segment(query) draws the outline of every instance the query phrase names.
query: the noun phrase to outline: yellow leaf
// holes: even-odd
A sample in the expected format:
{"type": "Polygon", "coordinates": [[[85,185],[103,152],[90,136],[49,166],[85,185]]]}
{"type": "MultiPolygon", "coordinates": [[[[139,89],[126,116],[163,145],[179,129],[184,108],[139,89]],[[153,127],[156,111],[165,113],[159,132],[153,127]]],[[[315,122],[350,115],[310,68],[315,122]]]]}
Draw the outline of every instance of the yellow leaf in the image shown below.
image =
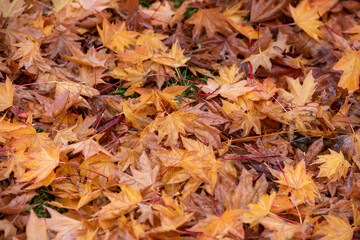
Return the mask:
{"type": "Polygon", "coordinates": [[[208,235],[199,239],[210,239],[206,236],[212,236],[215,238],[223,239],[228,233],[234,234],[239,240],[244,237],[243,223],[239,219],[243,213],[243,209],[234,209],[228,208],[223,214],[222,216],[211,215],[207,215],[206,218],[201,220],[188,231],[200,232],[208,235]]]}
{"type": "Polygon", "coordinates": [[[330,149],[330,154],[326,155],[322,155],[318,157],[318,161],[317,159],[313,164],[323,164],[319,167],[320,171],[317,177],[325,177],[329,178],[330,181],[334,181],[339,180],[342,176],[345,177],[348,169],[351,165],[350,164],[347,160],[346,161],[342,152],[338,153],[330,149]]]}
{"type": "Polygon", "coordinates": [[[319,239],[322,240],[351,240],[353,236],[353,229],[347,221],[334,216],[328,215],[329,216],[324,216],[326,220],[326,223],[324,222],[315,227],[314,234],[315,237],[320,236],[324,236],[319,239]]]}
{"type": "Polygon", "coordinates": [[[298,106],[302,106],[306,104],[307,103],[311,102],[313,93],[315,92],[316,84],[312,75],[312,71],[310,71],[305,78],[302,85],[300,83],[299,79],[287,78],[287,82],[289,86],[290,92],[288,92],[283,89],[280,90],[281,96],[285,101],[290,102],[298,106]]]}
{"type": "Polygon", "coordinates": [[[219,94],[223,97],[233,101],[237,103],[237,98],[242,95],[244,95],[254,89],[254,87],[248,86],[248,82],[244,80],[239,80],[243,77],[243,73],[239,72],[239,68],[234,64],[229,68],[225,66],[219,68],[219,76],[212,77],[212,79],[208,79],[207,84],[202,89],[205,93],[209,93],[213,97],[219,94]]]}
{"type": "Polygon", "coordinates": [[[352,93],[359,89],[359,85],[360,65],[360,55],[359,51],[356,51],[347,49],[346,51],[345,49],[345,54],[333,68],[335,70],[342,70],[343,73],[337,86],[348,89],[349,92],[352,93]]]}
{"type": "Polygon", "coordinates": [[[36,179],[35,184],[47,178],[59,164],[59,160],[60,152],[59,148],[41,148],[29,154],[30,160],[22,163],[22,167],[29,170],[25,172],[25,174],[18,180],[22,182],[29,181],[36,179]]]}
{"type": "Polygon", "coordinates": [[[252,203],[248,205],[248,208],[241,218],[245,223],[252,223],[263,218],[270,213],[270,210],[276,196],[276,192],[272,192],[270,195],[266,194],[262,195],[259,196],[259,201],[256,203],[252,203]]]}
{"type": "Polygon", "coordinates": [[[296,8],[294,8],[290,3],[290,11],[293,18],[296,24],[301,28],[309,35],[317,41],[319,41],[319,40],[318,36],[322,34],[318,28],[323,25],[321,21],[317,20],[319,19],[319,15],[317,13],[317,8],[311,8],[308,0],[305,0],[300,2],[296,8]]]}
{"type": "Polygon", "coordinates": [[[290,193],[289,187],[294,195],[295,201],[301,200],[303,203],[305,200],[309,200],[314,203],[316,197],[319,193],[318,189],[312,179],[312,175],[306,173],[306,168],[304,160],[300,161],[295,167],[289,165],[285,163],[284,174],[280,171],[276,171],[270,168],[269,169],[272,174],[277,178],[276,182],[280,184],[278,194],[282,195],[282,194],[286,195],[290,193]]]}
{"type": "Polygon", "coordinates": [[[107,20],[103,20],[102,29],[98,26],[97,27],[98,32],[102,42],[103,42],[103,45],[114,51],[119,53],[124,52],[125,49],[135,44],[136,39],[135,39],[139,34],[139,33],[131,31],[127,31],[126,29],[125,22],[118,22],[115,24],[110,24],[107,20]]]}
{"type": "Polygon", "coordinates": [[[169,53],[155,54],[153,58],[152,59],[154,62],[167,66],[175,68],[181,67],[186,65],[184,64],[191,58],[189,57],[185,57],[183,54],[184,50],[181,50],[178,40],[176,40],[176,41],[173,45],[171,50],[169,53]]]}
{"type": "Polygon", "coordinates": [[[0,112],[12,106],[13,104],[14,87],[12,87],[12,84],[9,78],[7,76],[5,84],[5,88],[0,85],[0,112]]]}
{"type": "Polygon", "coordinates": [[[110,203],[101,208],[95,215],[96,216],[100,219],[105,220],[109,219],[113,219],[130,212],[131,211],[135,208],[136,208],[138,202],[142,201],[142,197],[140,191],[141,190],[135,190],[131,188],[124,185],[119,185],[121,188],[122,192],[118,193],[111,192],[107,192],[105,193],[107,197],[110,201],[110,203]]]}

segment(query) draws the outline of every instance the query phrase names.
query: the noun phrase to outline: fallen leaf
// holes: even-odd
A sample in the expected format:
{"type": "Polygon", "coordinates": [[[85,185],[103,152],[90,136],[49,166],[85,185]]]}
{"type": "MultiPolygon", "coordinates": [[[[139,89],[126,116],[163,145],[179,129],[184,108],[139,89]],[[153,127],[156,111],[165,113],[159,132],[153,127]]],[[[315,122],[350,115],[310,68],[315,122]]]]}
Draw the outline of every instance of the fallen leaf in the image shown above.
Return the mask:
{"type": "Polygon", "coordinates": [[[328,215],[324,217],[326,221],[318,225],[319,228],[314,229],[314,236],[316,237],[323,236],[319,239],[326,240],[331,240],[329,239],[338,240],[350,240],[353,238],[353,234],[354,230],[353,229],[350,225],[347,220],[344,220],[339,218],[335,216],[328,215]]]}
{"type": "Polygon", "coordinates": [[[326,155],[322,155],[318,156],[318,159],[312,164],[322,164],[319,166],[320,170],[320,171],[317,177],[326,177],[331,181],[329,182],[340,180],[341,178],[346,176],[348,169],[351,166],[349,162],[345,159],[343,154],[341,153],[343,152],[337,153],[337,152],[330,149],[329,148],[330,154],[326,155]]]}
{"type": "Polygon", "coordinates": [[[15,88],[11,86],[13,85],[12,84],[9,78],[7,76],[5,84],[5,88],[0,85],[0,112],[12,106],[13,104],[13,100],[14,92],[15,88]]]}
{"type": "Polygon", "coordinates": [[[266,194],[262,195],[259,196],[259,199],[257,203],[249,203],[247,207],[244,214],[239,218],[246,223],[252,223],[261,219],[267,216],[270,212],[271,207],[274,201],[276,196],[276,192],[272,192],[270,195],[266,194]]]}
{"type": "Polygon", "coordinates": [[[359,89],[360,61],[360,56],[358,51],[350,50],[345,50],[345,54],[336,64],[333,68],[335,70],[342,70],[343,72],[339,81],[338,86],[348,90],[351,94],[352,93],[359,89]]]}
{"type": "Polygon", "coordinates": [[[291,4],[289,5],[291,14],[296,24],[306,32],[306,33],[317,41],[319,41],[319,36],[321,36],[321,31],[320,33],[319,27],[323,25],[323,23],[319,20],[319,16],[317,13],[318,10],[315,8],[311,8],[309,4],[309,0],[306,0],[302,1],[294,8],[291,4]]]}
{"type": "Polygon", "coordinates": [[[316,88],[316,84],[312,75],[312,71],[310,71],[306,76],[301,86],[299,79],[294,80],[296,79],[288,78],[286,79],[289,86],[289,88],[290,92],[281,89],[280,92],[283,99],[288,102],[292,102],[295,105],[299,106],[303,106],[307,103],[311,102],[312,98],[313,93],[314,94],[316,88]]]}
{"type": "Polygon", "coordinates": [[[47,230],[47,226],[44,219],[42,219],[38,218],[33,210],[31,210],[30,215],[26,228],[26,235],[27,239],[32,240],[47,240],[48,238],[47,230]]]}

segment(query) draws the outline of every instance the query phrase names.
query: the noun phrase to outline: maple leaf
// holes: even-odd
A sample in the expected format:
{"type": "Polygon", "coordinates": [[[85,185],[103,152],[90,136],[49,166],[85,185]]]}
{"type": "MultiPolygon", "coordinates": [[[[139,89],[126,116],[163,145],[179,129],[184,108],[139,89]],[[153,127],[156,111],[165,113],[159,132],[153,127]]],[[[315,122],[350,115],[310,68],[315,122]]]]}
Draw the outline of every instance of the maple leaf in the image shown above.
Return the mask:
{"type": "Polygon", "coordinates": [[[25,182],[33,180],[35,184],[47,178],[59,164],[59,160],[60,154],[59,148],[40,148],[34,152],[30,152],[28,161],[21,162],[22,167],[28,170],[20,177],[19,181],[25,182]]]}
{"type": "Polygon", "coordinates": [[[279,13],[285,6],[288,2],[287,0],[274,1],[260,0],[256,0],[252,2],[251,6],[250,21],[253,22],[262,22],[270,20],[277,17],[279,13]]]}
{"type": "Polygon", "coordinates": [[[68,142],[78,141],[78,139],[73,131],[73,129],[77,126],[74,126],[70,128],[61,129],[63,130],[58,130],[56,135],[54,138],[54,142],[57,146],[64,145],[68,145],[68,142]]]}
{"type": "Polygon", "coordinates": [[[287,82],[289,86],[290,92],[285,91],[284,89],[280,89],[281,96],[285,101],[290,102],[298,106],[302,106],[311,101],[313,93],[315,92],[316,84],[312,75],[312,71],[310,71],[306,76],[304,80],[302,85],[300,84],[299,79],[286,78],[287,82]]]}
{"type": "Polygon", "coordinates": [[[252,223],[267,216],[270,212],[271,207],[275,199],[276,195],[277,194],[273,191],[270,195],[266,194],[260,195],[257,203],[252,203],[248,204],[247,209],[246,209],[244,214],[239,218],[246,223],[252,223]]]}
{"type": "Polygon", "coordinates": [[[293,197],[296,202],[299,198],[304,203],[306,199],[312,202],[315,202],[316,197],[319,196],[319,191],[312,179],[312,175],[306,173],[305,160],[301,160],[296,166],[290,166],[285,163],[284,173],[281,171],[276,171],[270,168],[269,169],[272,174],[277,178],[276,183],[280,184],[278,194],[280,195],[285,194],[283,195],[288,195],[290,191],[289,188],[291,189],[293,197]]]}
{"type": "Polygon", "coordinates": [[[205,234],[198,239],[208,239],[210,236],[221,239],[226,237],[226,235],[230,234],[240,239],[244,237],[243,223],[238,219],[242,216],[244,209],[234,209],[228,208],[221,216],[211,215],[207,215],[206,218],[201,220],[195,225],[192,228],[188,229],[189,231],[200,232],[205,234]]]}
{"type": "MultiPolygon", "coordinates": [[[[126,101],[122,102],[123,110],[125,117],[125,121],[130,124],[137,129],[143,129],[152,122],[152,119],[147,116],[154,114],[156,110],[154,109],[149,108],[145,108],[143,107],[143,103],[139,101],[134,101],[130,99],[126,101]]],[[[151,97],[151,94],[147,96],[151,97]]]]}
{"type": "MultiPolygon", "coordinates": [[[[134,66],[118,66],[114,68],[110,74],[112,77],[124,80],[124,82],[123,86],[126,87],[132,86],[137,87],[141,87],[143,86],[148,74],[149,70],[145,70],[142,66],[136,65],[134,66]]],[[[128,88],[128,89],[124,95],[129,96],[133,94],[134,92],[133,88],[128,88]]],[[[145,58],[149,58],[151,56],[149,56],[145,58]]],[[[131,56],[134,57],[134,55],[131,56]]]]}
{"type": "Polygon", "coordinates": [[[8,77],[6,78],[5,87],[2,87],[0,84],[0,112],[12,106],[13,104],[13,100],[14,92],[15,88],[13,87],[11,82],[9,78],[8,77]]]}
{"type": "Polygon", "coordinates": [[[253,73],[255,73],[259,66],[263,66],[266,70],[271,70],[272,66],[270,59],[277,57],[281,57],[283,52],[286,50],[286,46],[287,36],[288,35],[279,33],[278,35],[278,39],[277,41],[272,43],[267,49],[263,51],[259,48],[259,53],[257,54],[253,54],[244,60],[243,62],[250,62],[251,64],[253,73]]]}
{"type": "Polygon", "coordinates": [[[126,31],[126,27],[124,22],[119,22],[115,24],[113,24],[109,23],[106,19],[104,19],[102,25],[102,30],[98,25],[97,28],[98,32],[100,36],[101,40],[105,46],[114,51],[120,53],[120,52],[124,52],[125,48],[127,48],[134,44],[136,41],[135,37],[136,38],[139,34],[139,33],[131,31],[126,31]]]}
{"type": "Polygon", "coordinates": [[[41,43],[39,40],[30,35],[25,35],[25,38],[20,42],[13,45],[17,47],[19,47],[18,48],[12,57],[12,60],[19,60],[19,65],[20,67],[24,67],[31,73],[36,74],[38,71],[40,69],[44,71],[51,71],[51,67],[47,64],[52,62],[50,61],[45,61],[41,54],[41,48],[40,50],[41,43]]]}
{"type": "Polygon", "coordinates": [[[175,12],[172,7],[169,3],[168,1],[156,1],[156,2],[152,4],[149,8],[142,8],[141,11],[152,18],[151,23],[154,25],[160,25],[164,29],[169,25],[175,12]]]}
{"type": "Polygon", "coordinates": [[[47,232],[47,226],[45,221],[44,220],[37,217],[33,210],[31,210],[30,215],[26,228],[26,235],[27,239],[31,240],[35,240],[39,239],[40,240],[44,240],[48,239],[47,232]]]}
{"type": "Polygon", "coordinates": [[[109,56],[99,56],[98,52],[96,51],[94,47],[90,48],[86,54],[85,54],[80,50],[71,45],[67,45],[72,55],[72,56],[65,55],[61,55],[61,57],[73,62],[87,66],[95,68],[96,67],[105,67],[105,65],[108,60],[109,56]]]}
{"type": "Polygon", "coordinates": [[[138,99],[141,103],[139,106],[140,109],[143,105],[150,103],[153,103],[155,106],[158,112],[160,112],[164,110],[165,106],[169,105],[174,109],[178,109],[180,103],[176,100],[176,97],[182,94],[188,87],[189,86],[169,86],[171,87],[167,87],[161,91],[157,89],[142,89],[134,87],[132,88],[138,93],[142,95],[138,99]]]}
{"type": "Polygon", "coordinates": [[[209,38],[213,37],[216,31],[226,36],[232,34],[233,32],[230,25],[228,23],[225,16],[220,12],[222,8],[214,8],[212,9],[201,9],[192,16],[186,21],[186,23],[195,25],[194,26],[192,31],[192,35],[194,39],[197,39],[200,35],[203,28],[205,28],[206,33],[209,38]]]}
{"type": "Polygon", "coordinates": [[[291,4],[289,5],[291,14],[296,24],[306,32],[306,33],[317,41],[319,41],[319,36],[321,36],[321,31],[320,33],[319,27],[323,25],[323,23],[319,20],[319,16],[317,13],[317,8],[311,8],[309,4],[309,0],[303,0],[298,4],[296,8],[294,8],[291,4]]]}
{"type": "Polygon", "coordinates": [[[107,4],[109,4],[110,0],[79,0],[79,4],[86,10],[91,10],[95,9],[95,10],[100,12],[109,7],[107,4]]]}
{"type": "Polygon", "coordinates": [[[81,114],[78,118],[73,130],[73,131],[76,135],[77,138],[84,141],[88,139],[89,137],[90,136],[97,132],[96,131],[92,126],[96,120],[96,116],[92,116],[88,115],[84,120],[81,114]]]}
{"type": "Polygon", "coordinates": [[[340,180],[341,177],[345,177],[347,173],[348,168],[351,166],[349,162],[345,159],[343,154],[341,153],[343,152],[337,153],[337,152],[330,149],[329,148],[330,154],[326,155],[322,155],[318,156],[318,159],[312,164],[321,164],[320,169],[320,171],[317,177],[328,177],[330,181],[330,182],[340,180]]]}
{"type": "Polygon", "coordinates": [[[115,164],[116,158],[110,155],[106,154],[102,152],[100,152],[90,157],[87,157],[85,161],[81,164],[81,167],[87,169],[94,171],[95,172],[91,172],[83,169],[79,173],[84,176],[88,176],[89,178],[94,179],[99,177],[99,174],[101,174],[100,178],[96,181],[101,185],[105,185],[110,182],[115,182],[112,180],[116,179],[117,173],[117,168],[115,164]],[[108,178],[104,178],[103,176],[107,177],[108,178]]]}
{"type": "MultiPolygon", "coordinates": [[[[121,61],[129,63],[134,65],[129,66],[127,65],[124,66],[120,65],[116,68],[129,68],[140,69],[145,67],[141,66],[143,62],[153,57],[154,53],[156,50],[155,49],[151,49],[151,45],[147,45],[141,46],[136,45],[134,50],[131,50],[127,49],[122,53],[119,54],[118,57],[121,61]]],[[[158,48],[161,49],[166,50],[165,46],[162,47],[164,48],[158,48]]],[[[151,41],[151,39],[148,40],[151,41]]]]}
{"type": "Polygon", "coordinates": [[[335,70],[342,70],[343,72],[339,81],[338,86],[344,88],[348,89],[349,92],[352,93],[359,89],[360,64],[360,52],[352,50],[346,49],[345,51],[345,55],[339,60],[333,68],[335,70]]]}
{"type": "Polygon", "coordinates": [[[49,53],[51,58],[55,58],[57,54],[66,54],[66,55],[70,54],[70,49],[69,51],[68,45],[71,45],[77,47],[75,48],[80,48],[80,43],[76,41],[80,41],[81,39],[78,35],[72,32],[64,26],[60,24],[60,26],[55,27],[49,36],[48,35],[44,41],[44,43],[50,44],[49,45],[47,49],[47,53],[49,53]]]}
{"type": "Polygon", "coordinates": [[[115,0],[56,0],[44,1],[0,0],[0,36],[0,200],[0,238],[59,239],[208,239],[245,239],[249,238],[290,239],[350,239],[357,236],[360,223],[359,210],[360,124],[359,81],[359,33],[357,5],[354,1],[322,0],[185,1],[115,0]],[[45,202],[67,213],[61,214],[51,209],[43,211],[52,216],[45,221],[35,216],[44,212],[34,203],[45,202]],[[48,194],[55,197],[49,203],[48,194]]]}
{"type": "Polygon", "coordinates": [[[0,2],[0,11],[2,14],[2,16],[6,18],[21,14],[25,9],[25,2],[22,0],[13,0],[11,3],[10,0],[5,0],[0,2]]]}
{"type": "Polygon", "coordinates": [[[314,8],[317,8],[320,15],[322,16],[334,7],[335,4],[336,6],[337,0],[315,0],[317,1],[312,1],[310,2],[310,6],[314,8]]]}
{"type": "Polygon", "coordinates": [[[151,186],[152,187],[156,187],[157,183],[157,179],[160,168],[161,167],[157,164],[154,168],[151,166],[151,162],[147,156],[145,152],[143,152],[139,160],[139,170],[137,170],[132,167],[130,167],[132,175],[133,176],[130,176],[126,174],[121,175],[120,178],[120,183],[125,184],[134,188],[138,188],[142,190],[147,187],[151,186]]]}
{"type": "Polygon", "coordinates": [[[110,152],[109,152],[103,147],[98,143],[91,137],[86,140],[77,142],[62,148],[62,151],[69,150],[73,150],[74,155],[75,154],[81,152],[82,152],[85,158],[86,159],[87,159],[99,153],[100,152],[104,153],[109,156],[112,156],[110,152]]]}
{"type": "Polygon", "coordinates": [[[270,237],[270,239],[284,239],[282,240],[288,239],[292,239],[296,233],[297,232],[301,230],[299,225],[294,224],[287,222],[283,220],[278,217],[273,216],[275,215],[270,215],[270,216],[259,219],[258,222],[263,225],[266,229],[274,231],[270,233],[266,234],[266,237],[270,237]]]}
{"type": "Polygon", "coordinates": [[[226,193],[226,198],[230,197],[229,200],[231,204],[232,208],[239,208],[247,206],[249,203],[253,202],[255,197],[257,197],[256,194],[263,194],[266,190],[268,186],[268,184],[263,174],[255,183],[254,185],[253,181],[255,176],[245,169],[242,169],[241,175],[239,178],[239,183],[236,187],[233,192],[229,197],[227,194],[229,193],[226,191],[220,191],[225,195],[226,193]]]}
{"type": "Polygon", "coordinates": [[[64,91],[68,90],[69,91],[71,95],[70,94],[71,97],[75,95],[79,92],[80,92],[80,95],[91,97],[99,95],[99,91],[89,86],[84,85],[69,81],[66,81],[62,82],[57,82],[55,96],[61,95],[64,91]]]}
{"type": "Polygon", "coordinates": [[[100,218],[98,219],[106,220],[116,218],[131,211],[132,210],[137,207],[137,203],[138,203],[142,200],[142,196],[141,195],[140,190],[135,190],[125,185],[120,185],[122,191],[120,193],[106,192],[105,193],[105,194],[110,201],[110,203],[101,208],[94,216],[100,218]]]}
{"type": "Polygon", "coordinates": [[[253,91],[246,94],[246,97],[251,100],[253,101],[264,100],[268,100],[272,98],[279,89],[280,88],[277,88],[275,83],[269,78],[265,78],[262,83],[259,82],[255,80],[254,79],[256,86],[257,84],[256,89],[258,91],[253,91]]]}
{"type": "Polygon", "coordinates": [[[145,29],[136,40],[136,46],[149,48],[148,49],[153,52],[162,51],[166,51],[167,48],[162,40],[163,40],[169,37],[168,36],[163,34],[153,32],[155,31],[150,29],[145,29]]]}
{"type": "Polygon", "coordinates": [[[189,124],[194,121],[197,117],[195,114],[186,112],[182,109],[173,113],[169,115],[164,118],[158,118],[152,123],[150,127],[150,131],[158,131],[159,141],[160,142],[166,137],[167,137],[164,144],[171,146],[175,146],[178,141],[180,135],[185,136],[186,132],[185,130],[189,128],[189,124]]]}
{"type": "MultiPolygon", "coordinates": [[[[156,150],[152,152],[163,162],[165,166],[170,167],[176,166],[177,167],[181,167],[185,170],[185,174],[184,179],[192,177],[197,181],[206,183],[206,188],[209,193],[213,193],[217,179],[217,170],[222,164],[221,162],[216,160],[214,153],[211,147],[190,139],[182,138],[182,140],[187,151],[180,149],[176,148],[172,148],[172,150],[156,150]]],[[[175,180],[169,179],[170,182],[175,180]]],[[[179,178],[175,176],[174,179],[179,178]]]]}
{"type": "Polygon", "coordinates": [[[262,36],[262,33],[258,34],[252,27],[252,26],[248,25],[245,19],[248,14],[249,11],[245,10],[238,10],[242,7],[242,2],[239,2],[239,3],[229,8],[227,7],[224,12],[223,14],[225,15],[227,20],[232,27],[240,33],[250,39],[257,39],[262,36]]]}
{"type": "Polygon", "coordinates": [[[161,219],[161,226],[152,229],[151,232],[163,232],[175,230],[189,221],[193,217],[193,213],[187,213],[185,205],[177,199],[172,197],[164,193],[161,194],[164,205],[160,204],[156,204],[152,205],[156,215],[161,219]]]}
{"type": "Polygon", "coordinates": [[[76,237],[77,237],[77,231],[83,229],[83,222],[74,219],[61,214],[52,208],[46,207],[46,210],[50,213],[51,217],[46,219],[47,228],[55,232],[56,232],[56,238],[61,239],[66,239],[66,238],[70,239],[76,237]]]}
{"type": "Polygon", "coordinates": [[[184,50],[181,50],[180,44],[179,43],[177,39],[176,41],[173,45],[171,50],[167,53],[154,54],[152,61],[156,62],[156,63],[160,64],[174,68],[185,66],[185,64],[190,58],[183,55],[184,50]]]}
{"type": "Polygon", "coordinates": [[[170,146],[175,146],[180,136],[185,136],[186,132],[194,133],[198,138],[203,139],[217,147],[220,147],[219,131],[211,125],[215,125],[220,124],[226,122],[226,120],[222,118],[213,119],[213,121],[205,122],[207,116],[210,117],[210,114],[207,115],[202,111],[198,111],[190,109],[185,109],[183,108],[164,117],[157,117],[154,122],[149,125],[149,130],[153,132],[157,131],[159,139],[158,140],[159,143],[166,138],[163,144],[170,146]],[[206,115],[202,118],[201,114],[206,115]]]}
{"type": "Polygon", "coordinates": [[[350,225],[347,220],[341,219],[335,216],[328,215],[323,217],[325,218],[327,223],[323,222],[315,227],[313,236],[314,235],[315,237],[322,236],[320,239],[323,240],[350,240],[352,239],[354,230],[353,229],[350,225]]]}
{"type": "Polygon", "coordinates": [[[89,107],[88,103],[85,101],[81,101],[83,100],[80,96],[80,92],[74,95],[70,96],[70,92],[66,88],[62,93],[57,95],[54,100],[35,93],[35,95],[40,103],[42,104],[43,108],[42,121],[45,122],[51,122],[65,110],[75,104],[84,105],[83,107],[89,107]]]}
{"type": "Polygon", "coordinates": [[[10,143],[12,147],[17,149],[18,150],[33,149],[44,148],[42,149],[51,148],[56,148],[56,146],[53,141],[49,138],[49,133],[37,133],[35,128],[31,125],[29,124],[25,127],[14,130],[9,133],[8,134],[13,137],[12,141],[10,143]]]}
{"type": "Polygon", "coordinates": [[[238,102],[237,97],[244,95],[254,89],[254,87],[247,86],[248,82],[244,80],[240,81],[241,76],[243,75],[238,72],[239,70],[234,63],[229,69],[225,66],[219,68],[219,76],[212,79],[207,79],[207,85],[202,88],[203,92],[210,93],[213,95],[210,97],[214,97],[218,94],[235,102],[238,102]]]}
{"type": "Polygon", "coordinates": [[[230,134],[241,129],[243,130],[242,136],[248,136],[252,128],[257,134],[261,134],[261,125],[260,120],[266,117],[256,109],[254,104],[250,101],[246,100],[241,100],[241,104],[231,103],[227,101],[223,101],[223,108],[226,113],[234,120],[230,126],[230,134]]]}

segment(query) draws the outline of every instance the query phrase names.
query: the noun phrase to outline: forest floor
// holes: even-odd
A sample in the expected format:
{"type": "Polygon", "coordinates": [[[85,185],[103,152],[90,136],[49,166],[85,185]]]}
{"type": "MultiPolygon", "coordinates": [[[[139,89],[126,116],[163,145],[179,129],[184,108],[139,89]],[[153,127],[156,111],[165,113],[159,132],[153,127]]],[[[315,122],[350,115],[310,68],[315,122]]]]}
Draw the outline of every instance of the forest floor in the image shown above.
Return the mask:
{"type": "Polygon", "coordinates": [[[0,0],[0,239],[301,239],[332,239],[351,240],[360,238],[360,98],[359,86],[360,64],[360,2],[333,0],[250,0],[236,1],[226,0],[152,1],[126,0],[0,0]]]}

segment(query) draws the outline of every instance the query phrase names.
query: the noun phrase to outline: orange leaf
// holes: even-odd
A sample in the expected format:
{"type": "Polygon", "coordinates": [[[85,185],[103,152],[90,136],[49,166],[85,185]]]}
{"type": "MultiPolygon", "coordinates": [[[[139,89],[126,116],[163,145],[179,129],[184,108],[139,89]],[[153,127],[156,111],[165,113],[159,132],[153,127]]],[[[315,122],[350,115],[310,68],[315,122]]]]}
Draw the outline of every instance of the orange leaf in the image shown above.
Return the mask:
{"type": "Polygon", "coordinates": [[[319,239],[324,240],[350,240],[352,239],[354,230],[353,229],[346,219],[342,219],[335,216],[329,215],[325,216],[326,222],[322,222],[321,224],[317,225],[315,229],[314,230],[314,237],[323,236],[319,239]]]}
{"type": "Polygon", "coordinates": [[[270,213],[270,210],[276,196],[276,192],[273,191],[270,195],[266,194],[262,195],[259,196],[259,201],[256,203],[250,203],[247,207],[246,211],[240,219],[241,219],[246,223],[252,223],[263,218],[270,213]]]}
{"type": "Polygon", "coordinates": [[[317,13],[318,10],[315,8],[311,8],[309,4],[309,0],[304,0],[299,3],[297,7],[295,9],[290,3],[290,11],[293,18],[296,24],[301,28],[309,35],[317,41],[319,41],[319,37],[321,34],[320,30],[318,28],[323,25],[321,21],[317,20],[319,19],[319,15],[317,13]]]}
{"type": "Polygon", "coordinates": [[[346,49],[345,51],[345,55],[339,60],[333,68],[335,70],[341,70],[344,72],[343,73],[337,86],[348,89],[349,92],[352,93],[359,89],[359,85],[360,65],[360,52],[352,50],[346,49]]]}
{"type": "Polygon", "coordinates": [[[12,84],[9,78],[7,76],[5,84],[5,88],[0,85],[0,112],[12,106],[13,104],[13,97],[15,88],[11,86],[13,85],[12,84]]]}

